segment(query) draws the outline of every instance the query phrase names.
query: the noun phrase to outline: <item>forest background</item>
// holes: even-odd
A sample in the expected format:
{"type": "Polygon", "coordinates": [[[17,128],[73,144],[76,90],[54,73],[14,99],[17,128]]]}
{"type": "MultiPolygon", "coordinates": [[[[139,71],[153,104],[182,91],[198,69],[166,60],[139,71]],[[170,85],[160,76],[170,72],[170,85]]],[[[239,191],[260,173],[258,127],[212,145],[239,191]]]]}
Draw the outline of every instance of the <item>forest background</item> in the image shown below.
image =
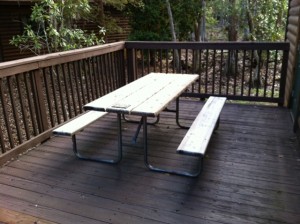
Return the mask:
{"type": "Polygon", "coordinates": [[[104,36],[107,31],[117,31],[122,32],[121,28],[117,26],[115,20],[108,12],[104,10],[104,6],[112,7],[121,11],[129,18],[132,31],[129,36],[129,40],[152,41],[266,41],[284,41],[288,5],[288,1],[284,0],[266,0],[262,1],[254,0],[165,0],[95,0],[93,4],[86,0],[40,0],[33,6],[30,20],[25,24],[24,33],[13,37],[10,43],[24,50],[29,50],[37,54],[56,52],[96,45],[104,43],[104,36]],[[99,29],[91,33],[77,27],[76,21],[84,19],[96,23],[99,29]]]}

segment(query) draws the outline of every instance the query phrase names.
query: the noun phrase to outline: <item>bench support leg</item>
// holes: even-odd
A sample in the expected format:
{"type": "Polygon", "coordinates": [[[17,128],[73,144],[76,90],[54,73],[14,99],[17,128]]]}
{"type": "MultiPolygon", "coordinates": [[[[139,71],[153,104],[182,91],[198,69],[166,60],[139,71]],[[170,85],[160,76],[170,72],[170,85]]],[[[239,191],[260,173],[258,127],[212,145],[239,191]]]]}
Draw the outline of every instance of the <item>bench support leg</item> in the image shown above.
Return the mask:
{"type": "Polygon", "coordinates": [[[214,130],[217,130],[219,127],[220,121],[220,117],[219,117],[215,126],[214,130]]]}
{"type": "Polygon", "coordinates": [[[144,143],[143,141],[144,147],[144,158],[145,166],[151,170],[153,171],[165,173],[173,174],[190,177],[197,177],[201,173],[203,166],[203,157],[199,157],[199,160],[197,170],[194,172],[183,171],[173,170],[164,169],[156,167],[155,167],[149,163],[148,158],[148,151],[147,132],[147,117],[145,116],[142,117],[143,121],[143,137],[144,143]]]}
{"type": "Polygon", "coordinates": [[[180,111],[179,104],[179,97],[177,97],[176,102],[176,123],[180,128],[184,129],[188,129],[191,127],[185,126],[180,124],[179,119],[179,109],[180,111]]]}
{"type": "Polygon", "coordinates": [[[73,147],[73,151],[77,158],[78,157],[80,159],[94,161],[100,162],[107,163],[115,164],[120,162],[122,158],[122,145],[123,147],[122,140],[122,133],[121,120],[121,116],[122,115],[118,114],[118,150],[118,154],[116,159],[105,159],[94,157],[85,156],[83,155],[78,152],[77,147],[76,137],[74,134],[72,137],[73,147]]]}

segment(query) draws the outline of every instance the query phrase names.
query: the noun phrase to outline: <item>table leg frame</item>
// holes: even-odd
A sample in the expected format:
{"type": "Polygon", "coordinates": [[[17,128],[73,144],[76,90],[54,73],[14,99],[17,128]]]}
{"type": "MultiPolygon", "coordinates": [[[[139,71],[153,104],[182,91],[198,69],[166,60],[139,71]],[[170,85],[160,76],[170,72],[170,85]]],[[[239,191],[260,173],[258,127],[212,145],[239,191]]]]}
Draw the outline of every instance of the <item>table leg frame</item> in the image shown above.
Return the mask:
{"type": "Polygon", "coordinates": [[[203,157],[200,156],[199,159],[200,160],[198,164],[197,170],[194,172],[187,171],[183,171],[167,169],[156,167],[150,164],[148,158],[148,147],[147,128],[147,117],[145,116],[142,117],[143,121],[143,136],[144,158],[145,166],[151,170],[154,171],[164,173],[174,174],[183,176],[192,177],[197,177],[201,173],[203,166],[203,157]]]}
{"type": "Polygon", "coordinates": [[[100,162],[104,163],[115,164],[119,163],[122,159],[122,150],[123,146],[122,139],[122,129],[121,114],[117,114],[118,118],[117,117],[118,123],[118,151],[117,158],[115,159],[109,159],[93,157],[85,156],[80,153],[77,148],[76,136],[74,134],[72,137],[73,147],[73,151],[77,158],[85,160],[100,162]]]}

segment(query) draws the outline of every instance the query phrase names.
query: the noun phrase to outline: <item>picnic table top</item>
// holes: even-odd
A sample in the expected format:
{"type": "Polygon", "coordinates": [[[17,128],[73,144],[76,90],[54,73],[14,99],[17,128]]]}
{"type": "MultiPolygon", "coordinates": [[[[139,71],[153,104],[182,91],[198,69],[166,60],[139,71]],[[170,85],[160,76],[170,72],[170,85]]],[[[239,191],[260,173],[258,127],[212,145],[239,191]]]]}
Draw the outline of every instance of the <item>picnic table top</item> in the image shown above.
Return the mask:
{"type": "Polygon", "coordinates": [[[168,104],[179,96],[190,85],[200,77],[196,74],[152,73],[150,74],[136,80],[112,92],[89,103],[84,106],[84,110],[94,110],[128,114],[146,116],[157,116],[168,104]]]}

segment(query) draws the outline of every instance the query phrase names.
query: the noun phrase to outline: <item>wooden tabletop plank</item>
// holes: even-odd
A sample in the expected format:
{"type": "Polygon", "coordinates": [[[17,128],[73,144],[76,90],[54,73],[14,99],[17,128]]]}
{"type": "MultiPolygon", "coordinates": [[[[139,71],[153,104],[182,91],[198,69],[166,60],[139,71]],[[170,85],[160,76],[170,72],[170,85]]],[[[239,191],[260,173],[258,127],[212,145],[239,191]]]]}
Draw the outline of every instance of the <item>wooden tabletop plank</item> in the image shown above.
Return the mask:
{"type": "Polygon", "coordinates": [[[87,110],[94,110],[121,113],[152,116],[156,116],[162,110],[173,100],[178,96],[192,83],[199,77],[198,75],[154,73],[150,73],[150,74],[141,78],[102,97],[85,105],[84,108],[87,110]]]}
{"type": "Polygon", "coordinates": [[[168,86],[172,84],[173,79],[166,75],[152,75],[152,77],[151,81],[147,80],[147,85],[142,88],[141,88],[134,92],[134,94],[129,95],[125,98],[118,102],[117,102],[110,107],[112,108],[107,108],[108,113],[109,112],[117,112],[121,110],[122,112],[130,114],[133,111],[140,105],[146,102],[152,98],[155,95],[161,91],[168,86]],[[122,107],[122,105],[129,105],[126,107],[122,107]]]}
{"type": "Polygon", "coordinates": [[[192,83],[197,79],[198,79],[198,75],[194,75],[184,76],[176,74],[172,74],[172,78],[170,78],[170,80],[169,84],[165,86],[165,88],[158,92],[157,92],[150,98],[142,104],[135,108],[134,109],[131,113],[137,115],[141,115],[156,116],[165,108],[166,108],[169,103],[175,99],[192,83]]]}
{"type": "Polygon", "coordinates": [[[152,82],[152,77],[151,75],[147,75],[142,78],[139,79],[126,85],[95,100],[85,105],[84,108],[86,110],[94,110],[107,111],[105,110],[118,102],[121,102],[122,100],[138,91],[140,89],[144,88],[150,82],[152,82]]]}

